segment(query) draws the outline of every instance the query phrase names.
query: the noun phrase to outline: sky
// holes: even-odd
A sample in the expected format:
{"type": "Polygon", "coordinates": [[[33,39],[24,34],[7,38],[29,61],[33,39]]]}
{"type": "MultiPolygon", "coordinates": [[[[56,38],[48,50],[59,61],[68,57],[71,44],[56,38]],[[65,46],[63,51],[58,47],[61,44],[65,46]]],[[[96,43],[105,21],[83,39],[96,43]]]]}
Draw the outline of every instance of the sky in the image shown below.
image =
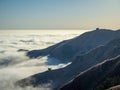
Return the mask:
{"type": "Polygon", "coordinates": [[[7,29],[81,29],[79,30],[86,29],[92,29],[97,27],[101,28],[120,29],[120,0],[0,0],[0,30],[7,29]]]}

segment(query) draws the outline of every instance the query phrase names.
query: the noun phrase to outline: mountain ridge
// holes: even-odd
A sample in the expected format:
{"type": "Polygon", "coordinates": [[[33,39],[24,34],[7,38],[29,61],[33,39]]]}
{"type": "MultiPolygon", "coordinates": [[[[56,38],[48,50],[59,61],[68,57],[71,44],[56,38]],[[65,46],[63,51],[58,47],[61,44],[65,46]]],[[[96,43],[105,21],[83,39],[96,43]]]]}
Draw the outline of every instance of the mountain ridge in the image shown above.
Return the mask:
{"type": "MultiPolygon", "coordinates": [[[[70,82],[61,88],[60,90],[93,90],[93,87],[94,89],[96,85],[101,82],[104,78],[118,75],[120,76],[120,55],[116,57],[109,60],[107,60],[104,62],[98,64],[91,68],[80,74],[74,79],[70,82]]],[[[96,90],[95,88],[94,90],[96,90]]]]}
{"type": "Polygon", "coordinates": [[[63,41],[47,48],[40,50],[33,50],[28,52],[27,55],[28,56],[31,58],[36,58],[42,56],[48,55],[49,57],[53,57],[59,60],[64,63],[67,62],[72,61],[75,55],[78,54],[84,54],[90,50],[91,50],[96,47],[100,45],[104,45],[110,41],[116,38],[120,37],[120,30],[116,31],[105,29],[98,29],[100,30],[96,30],[84,33],[81,35],[71,39],[63,41]]]}
{"type": "Polygon", "coordinates": [[[39,73],[27,78],[17,82],[19,83],[17,84],[20,84],[20,86],[27,86],[31,85],[35,87],[41,85],[39,84],[51,83],[54,89],[56,90],[58,89],[66,83],[73,79],[74,78],[80,73],[95,65],[104,61],[107,59],[113,58],[117,56],[118,55],[120,55],[120,39],[116,39],[111,41],[110,42],[103,46],[98,47],[94,49],[83,55],[79,54],[81,55],[75,58],[77,59],[75,60],[69,65],[63,68],[54,70],[46,71],[42,73],[39,73]],[[112,43],[114,42],[115,44],[112,43]]]}

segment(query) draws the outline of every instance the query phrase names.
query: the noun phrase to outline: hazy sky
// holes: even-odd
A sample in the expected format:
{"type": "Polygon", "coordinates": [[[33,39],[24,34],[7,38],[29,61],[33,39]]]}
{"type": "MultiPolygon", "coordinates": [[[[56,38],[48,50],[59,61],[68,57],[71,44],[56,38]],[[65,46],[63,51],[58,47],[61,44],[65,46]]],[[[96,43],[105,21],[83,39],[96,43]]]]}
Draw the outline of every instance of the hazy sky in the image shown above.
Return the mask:
{"type": "Polygon", "coordinates": [[[120,0],[0,0],[0,29],[92,29],[97,27],[106,28],[119,29],[120,27],[120,0]]]}

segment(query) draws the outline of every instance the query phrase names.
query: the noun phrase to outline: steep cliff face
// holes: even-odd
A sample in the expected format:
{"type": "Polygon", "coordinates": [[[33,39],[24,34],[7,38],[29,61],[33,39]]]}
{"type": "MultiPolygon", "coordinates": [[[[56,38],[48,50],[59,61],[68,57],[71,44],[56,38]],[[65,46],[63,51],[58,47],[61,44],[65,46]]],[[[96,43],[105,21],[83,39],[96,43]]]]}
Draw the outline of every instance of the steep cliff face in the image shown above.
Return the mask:
{"type": "Polygon", "coordinates": [[[76,54],[80,53],[78,54],[84,54],[90,50],[100,45],[104,45],[110,41],[116,38],[120,37],[120,30],[116,31],[101,29],[100,30],[96,30],[89,32],[87,32],[79,36],[72,39],[61,42],[55,45],[54,45],[42,50],[36,50],[30,51],[27,53],[27,57],[28,56],[32,58],[35,58],[41,56],[50,55],[48,56],[56,58],[62,61],[63,62],[67,62],[72,60],[74,60],[70,58],[73,58],[76,54]]]}
{"type": "Polygon", "coordinates": [[[24,86],[32,85],[34,86],[38,86],[42,84],[49,83],[51,83],[54,89],[57,89],[64,85],[64,84],[68,82],[77,76],[77,75],[91,67],[106,60],[107,59],[113,58],[119,55],[120,55],[120,39],[117,39],[113,40],[108,43],[104,46],[100,46],[92,50],[91,50],[85,54],[81,55],[82,54],[78,55],[78,53],[75,59],[71,64],[66,67],[60,69],[48,71],[41,73],[39,73],[37,74],[22,80],[18,82],[19,85],[24,86]]]}
{"type": "Polygon", "coordinates": [[[117,76],[120,76],[120,56],[117,57],[109,60],[108,60],[93,67],[80,74],[74,79],[66,85],[59,90],[94,90],[92,89],[97,90],[104,90],[108,88],[100,89],[95,89],[95,86],[99,83],[101,83],[104,79],[117,76]]]}

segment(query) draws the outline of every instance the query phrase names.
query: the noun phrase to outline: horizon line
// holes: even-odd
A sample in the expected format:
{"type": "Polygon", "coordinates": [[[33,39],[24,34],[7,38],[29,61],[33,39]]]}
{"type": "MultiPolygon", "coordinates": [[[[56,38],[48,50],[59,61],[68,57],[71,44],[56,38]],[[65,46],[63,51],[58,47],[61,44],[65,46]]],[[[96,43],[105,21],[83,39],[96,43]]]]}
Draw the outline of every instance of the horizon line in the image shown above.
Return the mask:
{"type": "Polygon", "coordinates": [[[0,29],[1,30],[94,30],[92,29],[86,29],[74,28],[7,28],[5,29],[0,29]]]}
{"type": "MultiPolygon", "coordinates": [[[[2,27],[0,30],[96,30],[97,28],[93,28],[89,29],[85,28],[82,29],[78,28],[10,28],[6,29],[8,28],[4,29],[6,28],[2,29],[2,27]]],[[[98,28],[100,29],[105,29],[116,30],[120,30],[120,29],[116,29],[110,28],[112,29],[108,28],[98,28]]]]}

